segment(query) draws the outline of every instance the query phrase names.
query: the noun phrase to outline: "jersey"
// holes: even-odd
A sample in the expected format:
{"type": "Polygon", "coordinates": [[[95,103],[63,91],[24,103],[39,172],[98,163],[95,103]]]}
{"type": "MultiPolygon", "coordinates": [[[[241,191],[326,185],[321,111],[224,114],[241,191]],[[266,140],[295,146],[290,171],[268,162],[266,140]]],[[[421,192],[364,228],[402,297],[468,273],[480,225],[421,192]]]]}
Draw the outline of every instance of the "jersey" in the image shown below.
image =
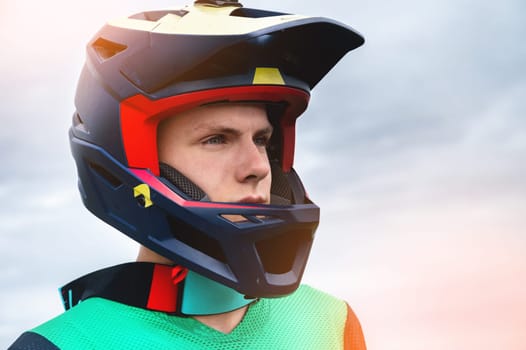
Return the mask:
{"type": "Polygon", "coordinates": [[[291,295],[279,298],[263,298],[254,302],[249,306],[243,319],[231,333],[225,334],[207,326],[191,317],[185,317],[164,312],[150,310],[99,297],[91,297],[77,304],[59,316],[21,335],[9,350],[38,350],[131,349],[212,349],[216,350],[237,349],[332,349],[365,350],[365,342],[359,321],[349,306],[343,301],[303,284],[291,295]]]}

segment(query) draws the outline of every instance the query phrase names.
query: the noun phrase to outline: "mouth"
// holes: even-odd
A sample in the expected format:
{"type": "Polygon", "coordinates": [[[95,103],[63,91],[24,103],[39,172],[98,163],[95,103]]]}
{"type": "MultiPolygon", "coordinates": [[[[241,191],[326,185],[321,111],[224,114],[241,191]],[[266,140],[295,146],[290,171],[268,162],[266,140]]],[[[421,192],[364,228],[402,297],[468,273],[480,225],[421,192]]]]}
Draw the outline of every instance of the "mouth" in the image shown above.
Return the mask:
{"type": "MultiPolygon", "coordinates": [[[[269,204],[269,202],[264,196],[252,195],[243,198],[239,200],[235,201],[236,203],[255,204],[269,204]]],[[[226,214],[228,215],[222,215],[222,217],[229,221],[236,223],[245,222],[249,220],[244,216],[242,215],[232,215],[226,214]]]]}
{"type": "Polygon", "coordinates": [[[239,203],[258,204],[267,204],[270,202],[262,196],[248,196],[236,201],[239,203]]]}

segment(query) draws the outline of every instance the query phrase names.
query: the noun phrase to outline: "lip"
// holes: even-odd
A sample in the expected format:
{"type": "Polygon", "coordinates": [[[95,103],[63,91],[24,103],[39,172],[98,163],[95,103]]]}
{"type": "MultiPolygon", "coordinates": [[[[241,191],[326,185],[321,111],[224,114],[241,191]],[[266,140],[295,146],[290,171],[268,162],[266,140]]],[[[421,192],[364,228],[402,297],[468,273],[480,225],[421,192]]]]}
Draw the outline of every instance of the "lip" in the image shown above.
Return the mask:
{"type": "Polygon", "coordinates": [[[247,196],[236,202],[240,203],[257,204],[266,204],[267,202],[263,196],[247,196]]]}

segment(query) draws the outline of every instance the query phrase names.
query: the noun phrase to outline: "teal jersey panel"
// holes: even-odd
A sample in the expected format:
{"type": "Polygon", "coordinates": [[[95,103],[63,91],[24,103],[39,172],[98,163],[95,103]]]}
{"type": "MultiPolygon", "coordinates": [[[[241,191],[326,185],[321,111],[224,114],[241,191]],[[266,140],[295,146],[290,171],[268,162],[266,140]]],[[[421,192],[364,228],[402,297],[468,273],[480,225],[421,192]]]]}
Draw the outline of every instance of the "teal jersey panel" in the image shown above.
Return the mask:
{"type": "Polygon", "coordinates": [[[307,286],[302,286],[290,296],[273,299],[262,299],[251,304],[241,323],[230,334],[224,334],[209,327],[192,318],[186,318],[129,306],[100,298],[93,298],[86,300],[54,319],[32,330],[48,339],[63,350],[124,349],[215,349],[220,350],[245,349],[342,349],[347,308],[344,302],[307,286]]]}

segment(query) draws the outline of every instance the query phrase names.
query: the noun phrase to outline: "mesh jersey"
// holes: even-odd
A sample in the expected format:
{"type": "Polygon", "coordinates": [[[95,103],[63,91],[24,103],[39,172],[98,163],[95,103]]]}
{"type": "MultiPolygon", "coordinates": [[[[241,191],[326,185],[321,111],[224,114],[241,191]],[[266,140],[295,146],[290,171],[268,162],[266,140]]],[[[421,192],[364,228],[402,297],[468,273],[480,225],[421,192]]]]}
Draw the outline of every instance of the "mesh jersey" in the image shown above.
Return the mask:
{"type": "Polygon", "coordinates": [[[338,349],[365,350],[365,345],[360,325],[355,315],[346,303],[308,286],[301,286],[296,292],[287,297],[272,299],[262,299],[251,305],[241,323],[230,334],[224,334],[209,327],[190,317],[180,317],[130,306],[100,298],[87,299],[56,318],[32,330],[47,339],[59,349],[91,349],[218,349],[338,349]]]}

